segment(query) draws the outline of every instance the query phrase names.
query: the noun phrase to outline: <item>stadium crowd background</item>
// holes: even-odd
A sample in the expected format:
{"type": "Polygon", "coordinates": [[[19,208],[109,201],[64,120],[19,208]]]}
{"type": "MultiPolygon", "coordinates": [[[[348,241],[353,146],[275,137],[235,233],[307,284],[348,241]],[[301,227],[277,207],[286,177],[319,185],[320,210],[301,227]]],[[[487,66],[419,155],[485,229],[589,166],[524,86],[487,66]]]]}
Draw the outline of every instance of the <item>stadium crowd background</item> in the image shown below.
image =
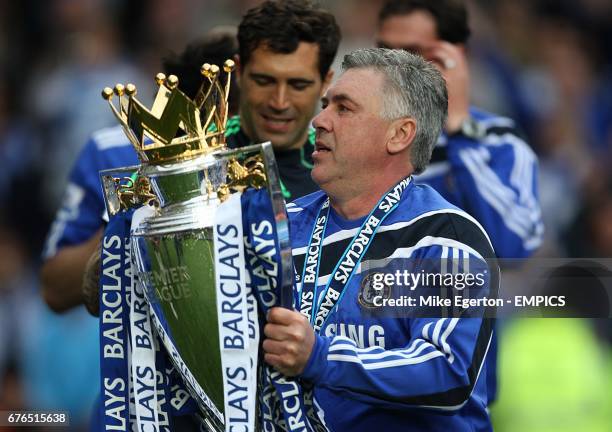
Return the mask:
{"type": "MultiPolygon", "coordinates": [[[[134,0],[127,2],[115,0],[17,0],[0,2],[0,290],[0,409],[68,409],[74,426],[84,425],[97,392],[96,320],[88,316],[83,307],[58,317],[46,308],[39,295],[38,270],[44,236],[59,205],[67,173],[90,132],[116,123],[99,93],[104,86],[120,82],[135,82],[142,100],[149,100],[160,58],[216,25],[235,25],[255,0],[134,0]]],[[[612,258],[612,2],[608,0],[482,0],[469,2],[473,34],[469,47],[474,104],[516,119],[540,161],[540,195],[547,237],[537,257],[612,258]]],[[[500,341],[500,395],[492,414],[497,431],[600,431],[612,429],[612,321],[525,319],[504,324],[500,341]]],[[[319,2],[336,14],[344,36],[338,58],[355,47],[372,46],[380,0],[332,0],[319,2]]]]}

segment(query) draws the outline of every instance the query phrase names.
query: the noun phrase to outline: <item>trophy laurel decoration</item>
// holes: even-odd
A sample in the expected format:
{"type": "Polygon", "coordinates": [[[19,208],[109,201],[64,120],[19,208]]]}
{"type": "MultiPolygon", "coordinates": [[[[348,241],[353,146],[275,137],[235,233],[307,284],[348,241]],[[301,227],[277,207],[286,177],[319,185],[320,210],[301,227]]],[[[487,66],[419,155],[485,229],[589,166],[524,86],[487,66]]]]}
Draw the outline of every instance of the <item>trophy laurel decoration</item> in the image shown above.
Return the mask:
{"type": "MultiPolygon", "coordinates": [[[[137,99],[137,88],[132,84],[104,88],[102,93],[139,157],[140,165],[101,171],[101,175],[107,211],[110,217],[134,211],[129,244],[134,275],[138,281],[131,291],[131,313],[132,362],[155,355],[154,344],[138,344],[147,338],[139,332],[146,328],[135,314],[142,312],[138,306],[139,292],[148,304],[150,324],[196,402],[207,428],[214,431],[227,430],[239,423],[241,431],[257,429],[258,398],[259,320],[257,313],[263,298],[275,298],[267,304],[292,305],[292,267],[286,216],[276,164],[270,143],[228,150],[224,136],[228,117],[228,98],[234,62],[228,59],[222,67],[205,63],[201,69],[203,83],[192,100],[179,89],[179,78],[159,73],[155,78],[158,88],[150,110],[137,99]],[[261,254],[264,243],[257,245],[257,241],[265,241],[274,248],[268,257],[278,257],[276,262],[267,260],[268,270],[266,283],[257,288],[246,268],[257,261],[255,254],[244,249],[248,243],[261,254]],[[256,232],[272,235],[267,241],[250,235],[246,227],[243,233],[242,210],[247,207],[252,220],[248,226],[273,228],[256,232]],[[252,190],[265,193],[266,209],[254,212],[255,204],[244,205],[252,190]]],[[[139,420],[147,417],[137,412],[144,396],[139,395],[139,386],[135,385],[135,405],[139,420]]],[[[102,285],[101,296],[109,294],[102,285]]],[[[130,366],[138,377],[138,367],[130,366]]]]}

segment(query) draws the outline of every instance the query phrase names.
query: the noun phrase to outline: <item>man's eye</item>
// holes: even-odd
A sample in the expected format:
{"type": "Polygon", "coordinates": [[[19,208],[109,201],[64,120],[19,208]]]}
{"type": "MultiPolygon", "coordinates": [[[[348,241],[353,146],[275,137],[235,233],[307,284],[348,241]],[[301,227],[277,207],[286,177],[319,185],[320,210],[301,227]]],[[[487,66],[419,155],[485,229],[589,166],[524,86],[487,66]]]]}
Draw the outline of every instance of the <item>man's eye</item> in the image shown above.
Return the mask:
{"type": "Polygon", "coordinates": [[[309,87],[310,84],[308,83],[293,83],[291,85],[293,89],[300,91],[304,90],[309,87]]]}
{"type": "Polygon", "coordinates": [[[337,110],[338,108],[338,112],[346,112],[350,111],[345,105],[339,104],[337,110]]]}
{"type": "Polygon", "coordinates": [[[253,77],[253,81],[257,84],[261,86],[267,85],[270,84],[271,81],[269,79],[261,77],[253,77]]]}

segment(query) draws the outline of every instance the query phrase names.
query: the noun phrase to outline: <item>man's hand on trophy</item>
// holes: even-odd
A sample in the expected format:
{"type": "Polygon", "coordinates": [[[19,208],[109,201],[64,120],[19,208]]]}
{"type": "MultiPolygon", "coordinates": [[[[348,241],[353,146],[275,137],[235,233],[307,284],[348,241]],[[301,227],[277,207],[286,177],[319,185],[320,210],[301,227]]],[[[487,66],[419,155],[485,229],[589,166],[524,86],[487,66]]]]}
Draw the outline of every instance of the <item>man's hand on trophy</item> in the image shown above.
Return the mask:
{"type": "Polygon", "coordinates": [[[306,318],[300,312],[278,307],[274,307],[268,313],[267,318],[268,322],[264,328],[265,339],[263,343],[263,347],[265,354],[264,359],[269,364],[286,376],[295,376],[302,373],[307,363],[312,351],[315,339],[314,331],[306,318]]]}

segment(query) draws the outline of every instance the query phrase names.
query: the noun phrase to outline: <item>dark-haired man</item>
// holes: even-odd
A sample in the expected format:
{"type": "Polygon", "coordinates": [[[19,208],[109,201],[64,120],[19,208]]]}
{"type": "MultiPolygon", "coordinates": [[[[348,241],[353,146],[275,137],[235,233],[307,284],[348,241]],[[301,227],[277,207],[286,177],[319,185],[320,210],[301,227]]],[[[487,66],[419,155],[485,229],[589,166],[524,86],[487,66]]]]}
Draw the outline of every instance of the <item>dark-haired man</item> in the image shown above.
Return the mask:
{"type": "Polygon", "coordinates": [[[238,27],[239,57],[238,68],[241,93],[239,125],[235,118],[228,123],[228,145],[245,145],[252,142],[272,141],[279,169],[284,195],[287,201],[303,196],[318,189],[310,177],[312,162],[311,155],[314,149],[314,132],[309,126],[320,98],[331,81],[333,73],[330,68],[336,54],[340,38],[340,32],[333,16],[327,12],[313,6],[309,1],[267,1],[247,12],[238,27]],[[240,131],[233,135],[239,126],[240,131]]]}

